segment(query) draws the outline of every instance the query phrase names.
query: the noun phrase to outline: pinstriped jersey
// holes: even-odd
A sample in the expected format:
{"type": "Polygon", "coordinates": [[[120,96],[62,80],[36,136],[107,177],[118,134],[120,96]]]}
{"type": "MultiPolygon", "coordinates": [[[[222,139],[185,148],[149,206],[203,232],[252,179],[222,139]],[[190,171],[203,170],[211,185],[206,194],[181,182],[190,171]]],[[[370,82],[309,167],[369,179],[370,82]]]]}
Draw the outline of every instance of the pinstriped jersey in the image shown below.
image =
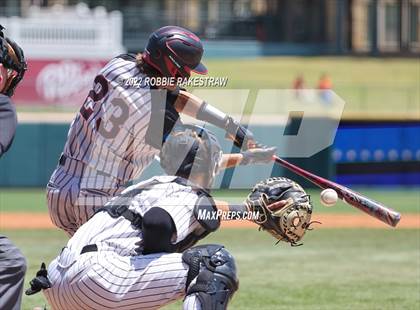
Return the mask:
{"type": "MultiPolygon", "coordinates": [[[[158,176],[150,179],[127,188],[121,194],[127,196],[127,200],[124,204],[129,206],[130,210],[142,216],[151,208],[156,207],[160,207],[170,214],[176,227],[176,235],[173,236],[172,242],[177,243],[185,239],[190,233],[195,232],[202,233],[204,230],[194,216],[193,211],[199,197],[196,191],[191,186],[177,183],[174,176],[158,176]],[[137,189],[142,189],[132,196],[127,194],[137,189]]],[[[70,240],[68,244],[68,249],[73,253],[79,253],[83,247],[88,244],[97,244],[99,251],[112,251],[124,256],[136,255],[139,249],[142,245],[142,233],[126,219],[122,217],[115,218],[111,218],[107,212],[98,212],[87,222],[81,226],[70,240]]],[[[120,197],[115,197],[107,204],[111,204],[120,197]]]]}
{"type": "Polygon", "coordinates": [[[133,56],[126,55],[122,57],[117,57],[113,59],[99,72],[94,81],[92,88],[79,112],[71,124],[64,152],[66,156],[77,160],[89,166],[88,172],[83,176],[86,182],[85,187],[97,188],[97,176],[116,178],[123,183],[139,176],[150,163],[158,152],[158,150],[147,144],[145,138],[151,116],[151,99],[150,88],[143,84],[138,87],[126,86],[125,80],[135,79],[140,80],[145,77],[139,70],[133,56]]]}

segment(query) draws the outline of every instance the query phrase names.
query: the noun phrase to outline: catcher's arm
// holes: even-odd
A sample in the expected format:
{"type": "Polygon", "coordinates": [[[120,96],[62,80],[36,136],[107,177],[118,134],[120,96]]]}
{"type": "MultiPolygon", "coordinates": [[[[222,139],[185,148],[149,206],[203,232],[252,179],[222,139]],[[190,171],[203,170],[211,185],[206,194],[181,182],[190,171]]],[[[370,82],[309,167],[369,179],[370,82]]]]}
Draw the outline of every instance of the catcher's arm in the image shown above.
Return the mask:
{"type": "Polygon", "coordinates": [[[222,220],[234,220],[240,218],[245,214],[250,211],[247,205],[242,203],[234,205],[222,200],[214,200],[216,208],[219,212],[217,213],[221,221],[222,220]],[[226,216],[226,215],[230,213],[234,213],[236,217],[226,216]]]}
{"type": "Polygon", "coordinates": [[[240,211],[245,212],[249,210],[247,206],[243,203],[233,204],[229,204],[228,202],[221,200],[214,200],[216,204],[217,209],[220,210],[227,212],[230,211],[240,211]]]}
{"type": "MultiPolygon", "coordinates": [[[[230,204],[228,202],[220,200],[214,200],[216,208],[216,209],[220,211],[219,213],[225,213],[223,214],[234,213],[236,216],[236,218],[231,218],[233,217],[228,218],[223,216],[220,217],[221,220],[234,220],[240,218],[244,218],[250,220],[251,220],[250,217],[243,216],[249,212],[256,211],[258,210],[252,210],[246,203],[230,204]]],[[[278,210],[285,206],[288,202],[285,200],[280,200],[282,201],[277,201],[267,206],[268,210],[274,211],[278,210]]]]}

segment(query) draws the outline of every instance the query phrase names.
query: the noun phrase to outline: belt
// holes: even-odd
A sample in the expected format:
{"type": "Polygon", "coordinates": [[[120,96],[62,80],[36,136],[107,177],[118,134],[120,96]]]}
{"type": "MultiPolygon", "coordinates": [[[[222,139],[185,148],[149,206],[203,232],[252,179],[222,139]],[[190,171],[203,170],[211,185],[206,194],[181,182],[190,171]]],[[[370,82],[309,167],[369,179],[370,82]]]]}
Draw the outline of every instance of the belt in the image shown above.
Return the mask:
{"type": "Polygon", "coordinates": [[[80,254],[82,254],[90,252],[94,252],[98,251],[98,248],[96,244],[91,244],[84,246],[82,249],[80,254]]]}
{"type": "Polygon", "coordinates": [[[59,159],[59,164],[60,166],[64,166],[66,162],[67,158],[68,157],[63,154],[62,153],[59,159]]]}
{"type": "Polygon", "coordinates": [[[81,176],[83,175],[86,168],[86,165],[82,162],[67,156],[63,154],[61,154],[58,164],[61,166],[66,173],[76,176],[81,176]]]}
{"type": "Polygon", "coordinates": [[[120,183],[120,180],[112,175],[106,172],[101,171],[91,167],[88,167],[88,165],[81,161],[67,156],[68,155],[62,154],[61,155],[59,159],[58,164],[63,167],[64,170],[71,174],[78,176],[82,176],[85,170],[88,169],[95,170],[95,175],[100,175],[98,176],[109,178],[116,180],[116,182],[120,183]]]}

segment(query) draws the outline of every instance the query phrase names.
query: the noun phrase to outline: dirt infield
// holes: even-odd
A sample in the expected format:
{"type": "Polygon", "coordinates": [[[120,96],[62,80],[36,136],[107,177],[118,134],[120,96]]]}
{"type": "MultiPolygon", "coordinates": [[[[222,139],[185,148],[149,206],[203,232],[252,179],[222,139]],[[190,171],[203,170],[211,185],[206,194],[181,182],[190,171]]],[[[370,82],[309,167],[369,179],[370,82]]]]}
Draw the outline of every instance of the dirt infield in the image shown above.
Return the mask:
{"type": "MultiPolygon", "coordinates": [[[[362,214],[314,214],[313,220],[321,222],[322,225],[315,225],[319,228],[385,228],[390,227],[369,216],[362,214]]],[[[52,224],[48,215],[43,213],[0,213],[0,229],[52,229],[56,227],[52,224]]],[[[403,214],[400,222],[396,228],[413,228],[420,229],[420,214],[403,214]]],[[[228,221],[222,223],[222,227],[230,228],[247,227],[254,227],[257,225],[248,221],[228,221]]]]}

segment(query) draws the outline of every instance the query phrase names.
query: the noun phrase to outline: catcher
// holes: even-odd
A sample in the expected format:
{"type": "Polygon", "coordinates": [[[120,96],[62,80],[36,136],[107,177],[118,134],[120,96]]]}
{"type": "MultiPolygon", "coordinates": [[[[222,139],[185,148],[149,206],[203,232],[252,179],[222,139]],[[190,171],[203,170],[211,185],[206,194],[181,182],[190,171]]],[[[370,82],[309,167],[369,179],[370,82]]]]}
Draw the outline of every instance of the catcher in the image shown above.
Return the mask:
{"type": "Polygon", "coordinates": [[[49,266],[47,271],[44,264],[26,293],[32,294],[42,289],[53,309],[141,309],[145,308],[156,309],[184,297],[184,309],[225,309],[238,287],[237,273],[234,258],[222,245],[194,245],[210,233],[217,230],[224,216],[210,217],[199,215],[218,211],[242,213],[255,212],[260,214],[257,223],[279,240],[294,244],[303,237],[311,217],[312,207],[309,197],[299,185],[285,178],[272,178],[257,184],[244,203],[234,206],[213,199],[208,191],[219,168],[221,149],[213,134],[197,127],[189,127],[182,131],[174,131],[167,139],[160,154],[162,167],[170,176],[158,176],[128,188],[98,211],[90,220],[80,227],[57,258],[49,266]],[[186,158],[179,158],[182,153],[186,154],[186,158]]]}

